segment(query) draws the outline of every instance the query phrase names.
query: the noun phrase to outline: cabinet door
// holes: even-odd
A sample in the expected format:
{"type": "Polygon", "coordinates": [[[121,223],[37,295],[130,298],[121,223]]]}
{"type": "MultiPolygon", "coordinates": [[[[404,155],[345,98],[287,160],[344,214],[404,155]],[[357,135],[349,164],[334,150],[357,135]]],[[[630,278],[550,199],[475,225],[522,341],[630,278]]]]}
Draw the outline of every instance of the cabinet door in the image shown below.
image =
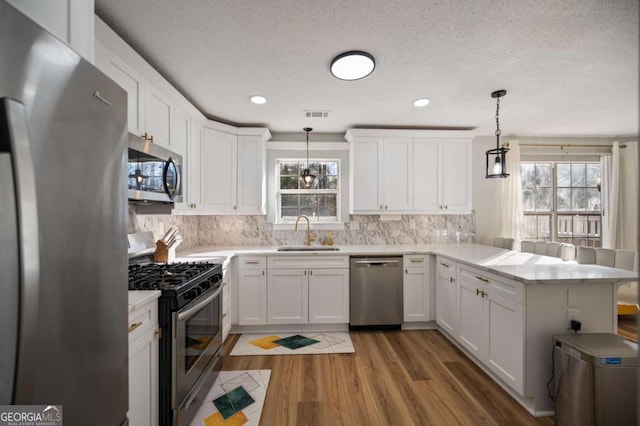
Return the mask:
{"type": "Polygon", "coordinates": [[[303,324],[308,323],[308,269],[276,269],[268,271],[267,292],[267,304],[268,324],[303,324]]]}
{"type": "Polygon", "coordinates": [[[173,119],[171,127],[171,137],[170,142],[172,151],[180,154],[184,157],[187,151],[187,146],[190,139],[190,116],[182,109],[174,106],[173,111],[173,119]]]}
{"type": "Polygon", "coordinates": [[[96,40],[96,66],[122,88],[127,92],[127,109],[128,131],[141,137],[144,132],[144,79],[131,67],[100,42],[96,40]]]}
{"type": "Polygon", "coordinates": [[[428,270],[423,268],[405,268],[405,273],[403,283],[403,293],[404,301],[403,305],[404,317],[404,322],[422,322],[431,320],[431,311],[430,306],[431,300],[430,293],[431,287],[429,277],[428,270]]]}
{"type": "Polygon", "coordinates": [[[202,160],[201,167],[202,179],[201,184],[202,202],[211,213],[226,214],[232,214],[237,210],[236,200],[236,192],[237,182],[236,178],[237,168],[237,140],[235,135],[219,131],[205,127],[202,148],[202,160]]]}
{"type": "Polygon", "coordinates": [[[442,150],[442,181],[443,185],[442,194],[442,203],[445,207],[445,210],[451,212],[471,212],[472,207],[471,184],[471,172],[472,168],[471,157],[471,141],[464,139],[448,139],[443,141],[442,150]]]}
{"type": "Polygon", "coordinates": [[[442,204],[442,185],[441,142],[439,139],[429,138],[414,138],[413,153],[413,183],[414,181],[413,202],[414,210],[419,211],[437,211],[441,210],[442,204]]]}
{"type": "Polygon", "coordinates": [[[383,211],[395,211],[404,212],[413,210],[413,163],[411,160],[413,153],[413,143],[411,138],[384,138],[383,147],[383,158],[381,174],[382,179],[383,207],[383,211]]]}
{"type": "Polygon", "coordinates": [[[262,325],[267,323],[267,303],[266,299],[267,291],[267,278],[264,270],[254,269],[248,270],[238,270],[238,325],[262,325]]]}
{"type": "Polygon", "coordinates": [[[154,137],[153,142],[168,149],[172,149],[170,141],[171,135],[171,118],[172,106],[170,101],[166,95],[147,82],[145,93],[145,121],[147,133],[154,137]]]}
{"type": "Polygon", "coordinates": [[[128,417],[131,425],[154,426],[158,424],[158,360],[159,356],[158,347],[158,340],[154,327],[129,344],[129,406],[128,417]]]}
{"type": "Polygon", "coordinates": [[[457,338],[457,286],[456,279],[451,275],[446,275],[439,272],[436,282],[436,322],[448,333],[453,337],[457,338]]]}
{"type": "Polygon", "coordinates": [[[239,214],[265,214],[265,189],[266,191],[265,145],[260,136],[237,136],[237,147],[238,151],[237,158],[238,162],[237,171],[237,208],[236,212],[239,214]]]}
{"type": "Polygon", "coordinates": [[[349,269],[309,269],[309,323],[349,323],[349,269]]]}
{"type": "Polygon", "coordinates": [[[187,163],[186,168],[187,184],[186,191],[183,190],[187,197],[186,202],[193,206],[201,203],[201,189],[202,173],[202,150],[204,126],[194,121],[192,125],[191,137],[187,147],[187,163]]]}
{"type": "Polygon", "coordinates": [[[489,339],[485,362],[491,370],[520,394],[524,395],[524,314],[523,305],[496,294],[490,294],[487,300],[487,319],[489,339]]]}
{"type": "Polygon", "coordinates": [[[488,336],[485,314],[485,299],[479,291],[484,291],[484,287],[479,286],[472,282],[468,282],[463,278],[459,278],[459,285],[458,290],[459,304],[458,341],[473,355],[480,360],[484,362],[488,336]]]}
{"type": "Polygon", "coordinates": [[[351,206],[352,212],[379,212],[383,205],[382,198],[382,189],[380,185],[380,171],[382,151],[381,139],[363,137],[356,139],[352,145],[351,157],[352,171],[351,169],[352,188],[352,192],[351,196],[353,201],[351,206]]]}

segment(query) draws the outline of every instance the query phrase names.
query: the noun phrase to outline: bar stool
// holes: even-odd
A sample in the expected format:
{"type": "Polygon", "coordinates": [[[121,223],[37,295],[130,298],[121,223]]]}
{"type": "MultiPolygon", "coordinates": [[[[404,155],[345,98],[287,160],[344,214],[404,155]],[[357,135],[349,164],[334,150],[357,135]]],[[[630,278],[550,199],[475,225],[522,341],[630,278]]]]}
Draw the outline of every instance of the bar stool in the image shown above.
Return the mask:
{"type": "Polygon", "coordinates": [[[616,255],[616,251],[612,249],[602,248],[595,248],[595,263],[598,265],[610,267],[615,267],[616,255]]]}
{"type": "Polygon", "coordinates": [[[578,246],[577,251],[577,262],[581,264],[595,264],[596,258],[595,249],[591,247],[578,246]]]}
{"type": "Polygon", "coordinates": [[[521,252],[534,253],[534,246],[535,246],[533,241],[524,240],[522,241],[521,242],[521,252]]]}
{"type": "Polygon", "coordinates": [[[545,241],[535,241],[534,244],[534,253],[536,254],[543,255],[547,255],[548,249],[548,243],[545,241]]]}

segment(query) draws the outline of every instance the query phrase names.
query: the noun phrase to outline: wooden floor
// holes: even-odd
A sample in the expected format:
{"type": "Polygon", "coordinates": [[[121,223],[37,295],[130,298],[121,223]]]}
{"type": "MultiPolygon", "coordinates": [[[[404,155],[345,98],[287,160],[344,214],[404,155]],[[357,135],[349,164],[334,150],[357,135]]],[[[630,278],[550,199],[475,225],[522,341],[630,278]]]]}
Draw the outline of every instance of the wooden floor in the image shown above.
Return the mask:
{"type": "Polygon", "coordinates": [[[618,335],[631,340],[638,343],[638,322],[637,315],[622,315],[618,317],[618,335]]]}
{"type": "Polygon", "coordinates": [[[526,411],[442,335],[436,330],[415,331],[351,332],[355,354],[256,356],[229,357],[229,354],[239,335],[231,335],[225,344],[224,370],[271,369],[271,377],[260,425],[303,425],[307,426],[344,425],[439,425],[554,425],[553,417],[535,418],[526,411]]]}

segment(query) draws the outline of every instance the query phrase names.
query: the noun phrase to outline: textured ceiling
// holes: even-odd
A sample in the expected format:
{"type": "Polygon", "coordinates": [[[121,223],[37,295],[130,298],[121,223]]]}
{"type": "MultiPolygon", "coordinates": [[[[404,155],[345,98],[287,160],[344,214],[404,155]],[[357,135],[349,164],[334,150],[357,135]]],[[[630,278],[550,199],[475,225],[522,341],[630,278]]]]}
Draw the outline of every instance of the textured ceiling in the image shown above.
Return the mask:
{"type": "Polygon", "coordinates": [[[625,136],[638,133],[638,26],[638,0],[355,0],[343,1],[319,0],[241,0],[225,1],[95,0],[96,13],[208,117],[237,125],[266,125],[274,132],[301,132],[306,125],[320,132],[341,133],[350,127],[476,128],[479,134],[491,135],[495,130],[495,100],[489,96],[492,91],[505,88],[509,93],[501,101],[500,118],[503,134],[534,135],[625,136]],[[331,58],[346,50],[368,50],[376,59],[376,70],[368,78],[351,82],[334,79],[328,71],[331,58]],[[303,110],[331,110],[329,119],[305,119],[303,110]],[[247,99],[257,93],[269,99],[265,105],[252,105],[247,99]],[[432,99],[428,107],[414,108],[411,101],[424,96],[432,99]]]}

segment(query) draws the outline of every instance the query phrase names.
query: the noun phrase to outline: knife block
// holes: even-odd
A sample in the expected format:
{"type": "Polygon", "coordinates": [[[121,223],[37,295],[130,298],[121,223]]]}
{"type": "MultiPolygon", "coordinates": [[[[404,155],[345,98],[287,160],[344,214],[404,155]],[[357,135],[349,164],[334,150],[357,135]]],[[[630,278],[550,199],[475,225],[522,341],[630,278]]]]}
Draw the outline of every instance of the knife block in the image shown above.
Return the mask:
{"type": "Polygon", "coordinates": [[[174,244],[171,248],[165,242],[161,240],[156,240],[156,250],[154,253],[154,262],[160,262],[165,263],[172,262],[175,258],[175,251],[178,244],[174,244]]]}

